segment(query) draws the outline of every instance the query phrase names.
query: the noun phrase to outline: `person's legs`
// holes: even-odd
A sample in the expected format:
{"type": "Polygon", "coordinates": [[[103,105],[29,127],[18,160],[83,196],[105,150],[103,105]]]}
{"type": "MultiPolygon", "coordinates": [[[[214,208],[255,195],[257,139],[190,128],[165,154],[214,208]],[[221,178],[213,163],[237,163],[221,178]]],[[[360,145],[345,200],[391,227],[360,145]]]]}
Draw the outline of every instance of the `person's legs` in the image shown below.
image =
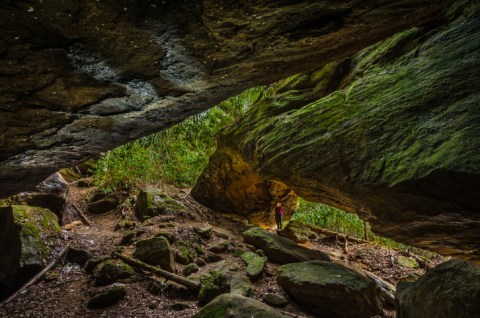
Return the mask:
{"type": "Polygon", "coordinates": [[[277,229],[281,229],[281,215],[276,214],[275,216],[276,226],[277,224],[277,229]]]}
{"type": "Polygon", "coordinates": [[[282,224],[282,217],[284,216],[280,215],[279,216],[279,229],[282,230],[283,229],[282,224]]]}

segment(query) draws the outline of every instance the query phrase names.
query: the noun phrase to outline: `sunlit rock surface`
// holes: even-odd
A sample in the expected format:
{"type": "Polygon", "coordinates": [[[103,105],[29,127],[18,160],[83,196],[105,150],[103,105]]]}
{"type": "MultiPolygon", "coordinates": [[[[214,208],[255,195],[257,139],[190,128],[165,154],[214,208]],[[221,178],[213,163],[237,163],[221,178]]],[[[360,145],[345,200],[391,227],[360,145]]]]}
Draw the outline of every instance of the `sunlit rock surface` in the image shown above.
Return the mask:
{"type": "Polygon", "coordinates": [[[21,1],[5,0],[0,6],[0,197],[29,189],[60,168],[72,166],[106,150],[170,126],[252,86],[269,83],[344,57],[397,32],[432,19],[452,0],[332,1],[257,1],[253,2],[195,0],[173,1],[116,0],[86,1],[63,0],[21,1]]]}
{"type": "Polygon", "coordinates": [[[215,207],[222,195],[232,200],[243,200],[242,196],[234,197],[215,185],[224,183],[223,189],[235,188],[235,179],[223,178],[227,164],[225,158],[239,158],[260,180],[281,182],[305,199],[328,204],[359,215],[370,223],[374,232],[408,244],[433,250],[440,253],[480,261],[480,89],[480,11],[478,3],[459,2],[435,22],[400,33],[349,58],[328,65],[312,73],[292,77],[277,84],[276,94],[261,101],[234,127],[223,136],[218,150],[211,159],[193,194],[205,204],[215,207]]]}

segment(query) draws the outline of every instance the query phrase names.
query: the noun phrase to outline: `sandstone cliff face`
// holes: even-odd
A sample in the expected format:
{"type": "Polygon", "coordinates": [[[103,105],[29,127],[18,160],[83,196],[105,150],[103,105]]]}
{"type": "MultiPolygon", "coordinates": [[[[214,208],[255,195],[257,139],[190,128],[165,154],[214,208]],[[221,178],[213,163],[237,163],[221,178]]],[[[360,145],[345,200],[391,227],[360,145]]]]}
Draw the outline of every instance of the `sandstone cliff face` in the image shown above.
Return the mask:
{"type": "Polygon", "coordinates": [[[269,83],[349,55],[394,33],[430,20],[452,0],[339,1],[231,1],[187,0],[179,1],[107,0],[21,1],[5,0],[0,6],[0,196],[5,196],[30,188],[60,168],[74,165],[101,152],[174,124],[252,86],[269,83]]]}
{"type": "Polygon", "coordinates": [[[210,182],[224,173],[216,161],[227,153],[242,159],[260,179],[280,181],[308,200],[323,202],[359,215],[370,222],[375,232],[409,244],[468,259],[480,261],[480,118],[480,5],[459,3],[437,23],[406,31],[368,48],[352,58],[330,64],[313,73],[295,76],[279,83],[275,95],[262,101],[235,127],[223,137],[220,147],[193,192],[196,198],[213,207],[217,207],[218,200],[211,200],[222,195],[210,182]]]}

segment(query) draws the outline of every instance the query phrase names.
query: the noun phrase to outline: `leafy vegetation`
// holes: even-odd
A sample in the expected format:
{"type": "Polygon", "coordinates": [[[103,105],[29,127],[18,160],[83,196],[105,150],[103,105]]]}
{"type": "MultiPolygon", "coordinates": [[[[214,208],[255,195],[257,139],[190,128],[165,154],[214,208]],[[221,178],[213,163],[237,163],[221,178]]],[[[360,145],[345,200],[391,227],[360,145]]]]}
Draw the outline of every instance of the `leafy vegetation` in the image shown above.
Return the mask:
{"type": "Polygon", "coordinates": [[[387,247],[402,250],[411,250],[416,254],[421,256],[430,257],[434,255],[434,253],[409,246],[392,240],[375,234],[371,230],[369,224],[361,219],[356,214],[352,214],[324,204],[311,202],[301,199],[300,199],[298,203],[296,211],[292,218],[294,220],[300,221],[309,224],[363,239],[365,239],[365,234],[366,232],[370,241],[387,247]]]}
{"type": "Polygon", "coordinates": [[[140,184],[164,182],[178,186],[193,186],[203,169],[206,165],[211,154],[216,150],[217,136],[225,127],[235,123],[259,98],[271,93],[271,89],[266,87],[255,87],[225,101],[207,111],[192,117],[171,128],[124,145],[106,153],[95,165],[95,181],[97,186],[107,192],[126,190],[140,184]]]}

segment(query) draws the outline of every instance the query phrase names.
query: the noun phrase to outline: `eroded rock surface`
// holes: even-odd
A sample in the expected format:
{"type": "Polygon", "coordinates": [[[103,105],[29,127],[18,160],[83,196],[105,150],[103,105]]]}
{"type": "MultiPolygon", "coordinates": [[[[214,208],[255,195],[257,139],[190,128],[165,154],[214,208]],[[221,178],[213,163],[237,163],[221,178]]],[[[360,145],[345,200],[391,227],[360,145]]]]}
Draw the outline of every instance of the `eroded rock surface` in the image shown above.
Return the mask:
{"type": "Polygon", "coordinates": [[[427,317],[437,318],[458,317],[472,318],[480,316],[480,268],[469,262],[456,260],[451,260],[432,269],[413,283],[400,283],[396,293],[397,307],[397,317],[402,318],[427,317]]]}
{"type": "Polygon", "coordinates": [[[5,196],[30,188],[60,168],[69,167],[123,143],[163,129],[249,87],[273,82],[285,77],[349,55],[394,33],[430,20],[452,0],[337,1],[262,1],[250,2],[198,0],[167,1],[159,2],[138,0],[130,1],[104,0],[100,1],[48,0],[31,2],[6,0],[1,3],[0,16],[0,195],[5,196]]]}
{"type": "Polygon", "coordinates": [[[374,232],[408,244],[433,250],[440,253],[480,261],[480,125],[480,93],[477,86],[480,81],[480,10],[478,4],[471,2],[459,2],[435,23],[406,31],[368,48],[353,57],[327,65],[312,73],[294,76],[277,84],[275,94],[258,102],[243,119],[226,133],[199,182],[202,188],[192,194],[202,202],[215,208],[217,199],[223,195],[231,201],[243,201],[243,196],[231,196],[228,190],[221,194],[215,184],[224,183],[223,189],[235,188],[235,179],[221,178],[230,158],[242,161],[255,176],[269,182],[273,180],[283,183],[300,196],[311,201],[322,202],[359,215],[370,223],[374,232]]]}

